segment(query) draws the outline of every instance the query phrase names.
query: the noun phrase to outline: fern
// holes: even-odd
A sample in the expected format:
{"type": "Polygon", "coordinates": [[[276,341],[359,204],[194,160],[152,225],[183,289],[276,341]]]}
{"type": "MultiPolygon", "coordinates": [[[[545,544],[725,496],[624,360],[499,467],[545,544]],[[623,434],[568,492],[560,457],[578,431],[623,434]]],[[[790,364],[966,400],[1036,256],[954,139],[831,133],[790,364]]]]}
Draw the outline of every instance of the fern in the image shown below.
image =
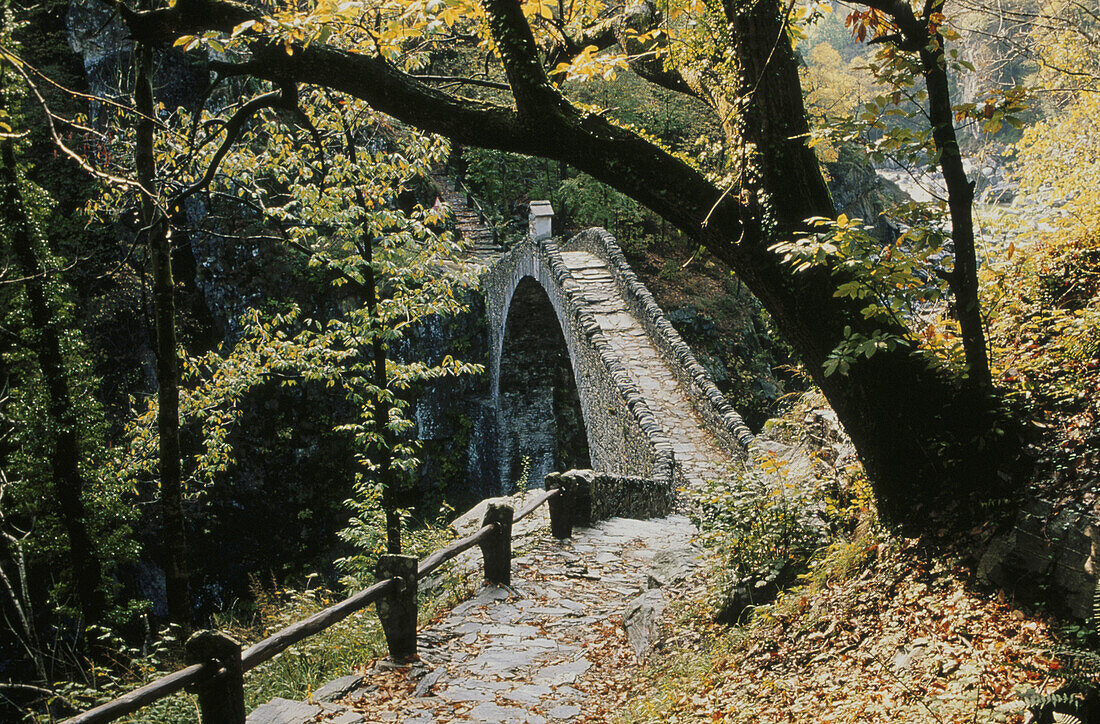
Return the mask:
{"type": "MultiPolygon", "coordinates": [[[[1025,701],[1033,716],[1032,721],[1042,724],[1085,724],[1096,720],[1097,703],[1100,699],[1100,652],[1089,649],[1061,645],[1052,651],[1059,666],[1050,668],[1049,675],[1063,681],[1062,686],[1053,694],[1026,696],[1025,701]]],[[[1100,621],[1100,579],[1094,588],[1092,600],[1092,619],[1093,635],[1097,633],[1097,626],[1100,621]]]]}
{"type": "Polygon", "coordinates": [[[1084,720],[1073,715],[1060,712],[1053,712],[1052,719],[1053,724],[1085,724],[1084,720]]]}

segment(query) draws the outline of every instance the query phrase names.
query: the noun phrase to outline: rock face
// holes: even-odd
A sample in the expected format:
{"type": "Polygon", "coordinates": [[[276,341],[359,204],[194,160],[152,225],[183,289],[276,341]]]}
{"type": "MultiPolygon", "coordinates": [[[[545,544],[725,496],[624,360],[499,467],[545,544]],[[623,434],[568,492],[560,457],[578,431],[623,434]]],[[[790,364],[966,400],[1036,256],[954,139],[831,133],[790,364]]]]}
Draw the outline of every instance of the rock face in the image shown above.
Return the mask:
{"type": "Polygon", "coordinates": [[[898,228],[881,214],[891,205],[908,200],[908,195],[895,184],[879,176],[868,160],[849,148],[841,145],[836,161],[823,164],[828,172],[828,185],[838,212],[846,214],[852,218],[860,218],[873,227],[872,234],[882,242],[891,242],[898,236],[898,228]]]}
{"type": "Polygon", "coordinates": [[[715,622],[732,625],[742,622],[746,616],[751,614],[752,608],[771,602],[781,590],[794,581],[794,571],[783,561],[779,561],[762,573],[735,579],[728,585],[718,610],[715,615],[715,622]]]}
{"type": "Polygon", "coordinates": [[[1093,601],[1097,585],[1096,559],[1100,542],[1100,523],[1094,511],[1073,505],[1058,510],[1048,501],[1032,497],[1018,514],[1012,528],[991,540],[980,559],[977,574],[980,581],[1002,587],[1026,600],[1040,600],[1053,605],[1055,611],[1067,613],[1082,620],[1093,615],[1093,601]]]}

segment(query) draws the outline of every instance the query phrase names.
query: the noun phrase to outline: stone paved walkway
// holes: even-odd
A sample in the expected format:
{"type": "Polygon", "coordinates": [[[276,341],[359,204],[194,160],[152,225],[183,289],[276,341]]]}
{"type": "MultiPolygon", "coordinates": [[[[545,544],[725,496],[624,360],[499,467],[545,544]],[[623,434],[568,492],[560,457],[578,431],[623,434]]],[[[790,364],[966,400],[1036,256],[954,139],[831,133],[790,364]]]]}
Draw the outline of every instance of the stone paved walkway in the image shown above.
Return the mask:
{"type": "Polygon", "coordinates": [[[695,487],[726,472],[734,462],[706,430],[668,364],[650,340],[641,324],[629,311],[616,286],[614,278],[602,259],[586,251],[571,251],[562,253],[566,265],[575,279],[581,284],[588,309],[595,317],[605,335],[641,391],[673,445],[675,460],[681,465],[689,485],[695,487]]]}
{"type": "Polygon", "coordinates": [[[366,688],[355,691],[339,703],[347,709],[329,714],[328,721],[424,724],[431,722],[540,722],[572,721],[589,712],[603,680],[622,673],[622,668],[637,665],[624,633],[623,618],[629,602],[647,589],[647,576],[659,551],[689,552],[694,526],[681,515],[647,522],[618,518],[576,532],[573,540],[557,541],[548,536],[545,514],[534,549],[514,559],[512,587],[486,587],[419,634],[420,657],[428,672],[416,682],[401,672],[407,686],[370,684],[375,677],[368,675],[366,688]]]}
{"type": "Polygon", "coordinates": [[[441,174],[435,177],[442,198],[450,207],[455,223],[455,229],[464,242],[467,260],[476,264],[488,265],[505,250],[497,239],[491,227],[482,220],[478,209],[469,205],[466,193],[456,188],[455,181],[449,175],[441,174]]]}

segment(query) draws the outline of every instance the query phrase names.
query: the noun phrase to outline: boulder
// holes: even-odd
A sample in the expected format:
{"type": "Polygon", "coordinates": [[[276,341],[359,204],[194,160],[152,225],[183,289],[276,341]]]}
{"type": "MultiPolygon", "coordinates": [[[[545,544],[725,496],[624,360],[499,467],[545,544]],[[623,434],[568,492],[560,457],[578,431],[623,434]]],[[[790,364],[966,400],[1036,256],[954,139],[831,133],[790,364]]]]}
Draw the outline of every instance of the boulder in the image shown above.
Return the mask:
{"type": "Polygon", "coordinates": [[[660,588],[680,581],[687,577],[696,564],[696,552],[690,547],[664,549],[656,553],[647,572],[647,588],[651,589],[660,588]]]}
{"type": "Polygon", "coordinates": [[[661,589],[651,589],[634,599],[628,604],[624,617],[624,626],[628,639],[639,661],[643,660],[659,645],[661,635],[660,618],[667,604],[667,597],[661,589]]]}
{"type": "Polygon", "coordinates": [[[364,680],[364,677],[360,675],[348,675],[329,682],[316,690],[310,698],[311,702],[333,702],[346,696],[352,691],[360,686],[364,680]]]}
{"type": "Polygon", "coordinates": [[[246,724],[303,724],[313,721],[315,717],[323,711],[320,705],[285,699],[277,697],[262,705],[249,714],[246,719],[246,724]]]}

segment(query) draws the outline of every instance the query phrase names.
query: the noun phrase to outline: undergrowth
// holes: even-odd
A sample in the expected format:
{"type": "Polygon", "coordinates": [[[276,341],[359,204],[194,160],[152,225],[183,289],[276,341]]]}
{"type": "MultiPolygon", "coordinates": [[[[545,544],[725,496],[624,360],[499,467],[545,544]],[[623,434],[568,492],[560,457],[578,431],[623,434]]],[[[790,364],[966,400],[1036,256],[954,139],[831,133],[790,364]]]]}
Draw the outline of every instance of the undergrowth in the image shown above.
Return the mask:
{"type": "Polygon", "coordinates": [[[878,523],[871,487],[859,468],[813,442],[816,431],[805,429],[808,399],[795,406],[793,414],[770,430],[754,470],[727,485],[713,484],[699,500],[708,564],[678,596],[664,656],[649,660],[618,718],[619,723],[711,721],[770,724],[774,722],[1023,722],[1026,693],[1050,691],[1051,637],[1045,626],[1013,608],[1002,598],[974,589],[970,569],[950,545],[900,537],[878,523]],[[735,619],[721,622],[730,587],[747,580],[767,595],[745,607],[735,619]],[[779,585],[764,591],[778,560],[785,562],[790,574],[779,585]]]}

